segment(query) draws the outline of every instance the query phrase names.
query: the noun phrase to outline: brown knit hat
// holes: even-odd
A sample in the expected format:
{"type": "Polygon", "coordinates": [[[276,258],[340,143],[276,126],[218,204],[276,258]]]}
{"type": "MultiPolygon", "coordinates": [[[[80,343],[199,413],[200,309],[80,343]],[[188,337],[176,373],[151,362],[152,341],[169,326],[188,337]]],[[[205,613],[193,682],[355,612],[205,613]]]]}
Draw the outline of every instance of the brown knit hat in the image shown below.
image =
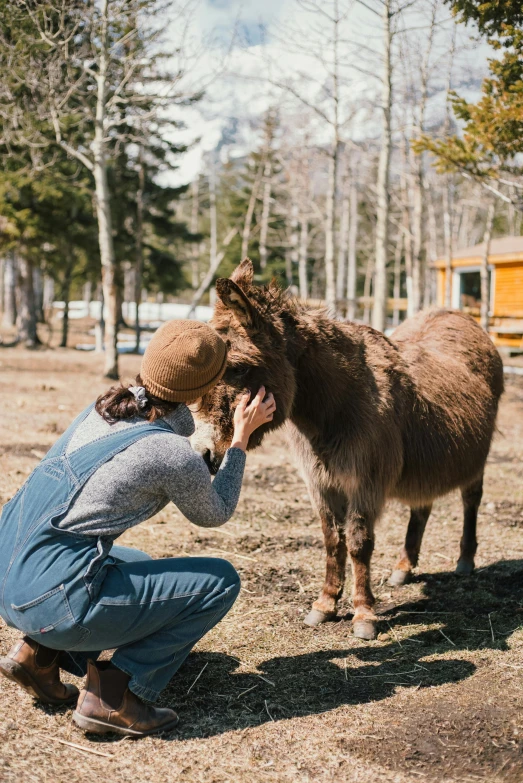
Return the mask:
{"type": "Polygon", "coordinates": [[[144,385],[150,393],[164,400],[172,402],[188,402],[196,399],[208,391],[218,382],[225,372],[227,360],[227,347],[214,329],[207,325],[196,321],[182,320],[173,320],[165,323],[155,332],[143,356],[140,373],[144,385]]]}

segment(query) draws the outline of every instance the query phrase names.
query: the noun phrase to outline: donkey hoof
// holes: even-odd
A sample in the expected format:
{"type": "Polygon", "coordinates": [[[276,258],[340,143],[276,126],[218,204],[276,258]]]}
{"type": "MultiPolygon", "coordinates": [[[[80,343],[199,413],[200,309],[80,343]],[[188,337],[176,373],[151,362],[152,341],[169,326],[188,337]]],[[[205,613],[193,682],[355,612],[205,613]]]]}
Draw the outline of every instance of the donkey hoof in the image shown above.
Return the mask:
{"type": "Polygon", "coordinates": [[[377,635],[376,625],[375,621],[365,620],[353,622],[353,632],[355,637],[365,640],[371,640],[375,639],[377,635]]]}
{"type": "Polygon", "coordinates": [[[387,583],[391,586],[401,586],[406,584],[410,582],[412,578],[412,575],[410,571],[404,571],[399,569],[395,569],[392,573],[387,583]]]}
{"type": "Polygon", "coordinates": [[[463,560],[459,560],[455,569],[455,573],[460,576],[469,576],[473,573],[474,569],[474,564],[469,561],[463,560]]]}
{"type": "Polygon", "coordinates": [[[312,609],[309,613],[304,619],[305,624],[311,627],[315,627],[334,619],[337,615],[334,613],[325,613],[321,611],[316,609],[312,609]]]}

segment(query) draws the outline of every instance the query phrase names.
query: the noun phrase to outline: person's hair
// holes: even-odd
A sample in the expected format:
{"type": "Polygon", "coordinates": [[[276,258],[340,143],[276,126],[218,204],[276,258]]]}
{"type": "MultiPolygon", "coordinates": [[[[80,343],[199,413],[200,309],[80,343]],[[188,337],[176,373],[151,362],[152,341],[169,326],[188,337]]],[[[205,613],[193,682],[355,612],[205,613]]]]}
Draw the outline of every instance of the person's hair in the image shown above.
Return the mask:
{"type": "Polygon", "coordinates": [[[99,415],[111,425],[119,421],[136,417],[142,417],[151,423],[175,410],[181,404],[177,402],[171,402],[163,400],[151,394],[145,389],[147,403],[143,408],[128,387],[133,386],[144,386],[139,374],[133,384],[114,386],[98,397],[95,408],[99,415]]]}

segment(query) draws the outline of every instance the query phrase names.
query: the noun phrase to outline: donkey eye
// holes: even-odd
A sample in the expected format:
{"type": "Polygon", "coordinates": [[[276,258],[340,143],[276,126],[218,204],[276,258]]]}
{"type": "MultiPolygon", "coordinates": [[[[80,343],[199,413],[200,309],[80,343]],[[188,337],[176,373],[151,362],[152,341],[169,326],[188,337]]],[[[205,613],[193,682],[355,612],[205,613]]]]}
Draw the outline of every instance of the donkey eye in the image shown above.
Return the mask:
{"type": "Polygon", "coordinates": [[[240,383],[245,379],[249,372],[250,368],[246,366],[237,365],[239,366],[233,366],[228,368],[225,374],[224,379],[233,386],[240,383]]]}

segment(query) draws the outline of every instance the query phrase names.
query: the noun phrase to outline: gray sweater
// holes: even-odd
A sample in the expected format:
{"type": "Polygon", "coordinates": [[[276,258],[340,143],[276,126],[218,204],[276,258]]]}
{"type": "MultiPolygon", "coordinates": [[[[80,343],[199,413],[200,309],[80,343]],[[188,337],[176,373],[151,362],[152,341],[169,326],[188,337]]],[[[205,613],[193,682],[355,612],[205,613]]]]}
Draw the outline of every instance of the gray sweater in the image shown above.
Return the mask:
{"type": "MultiPolygon", "coordinates": [[[[129,528],[151,517],[172,501],[191,522],[200,526],[215,527],[227,522],[234,512],[239,498],[245,465],[246,455],[241,449],[233,448],[228,450],[221,467],[213,482],[202,458],[192,450],[188,438],[194,431],[194,422],[189,409],[181,404],[174,412],[164,418],[174,432],[157,432],[132,444],[103,465],[91,476],[75,499],[65,516],[57,523],[60,528],[89,535],[116,537],[129,528]]],[[[94,409],[77,429],[68,446],[67,453],[71,453],[82,446],[106,434],[143,423],[141,418],[121,421],[110,426],[94,409]]]]}

